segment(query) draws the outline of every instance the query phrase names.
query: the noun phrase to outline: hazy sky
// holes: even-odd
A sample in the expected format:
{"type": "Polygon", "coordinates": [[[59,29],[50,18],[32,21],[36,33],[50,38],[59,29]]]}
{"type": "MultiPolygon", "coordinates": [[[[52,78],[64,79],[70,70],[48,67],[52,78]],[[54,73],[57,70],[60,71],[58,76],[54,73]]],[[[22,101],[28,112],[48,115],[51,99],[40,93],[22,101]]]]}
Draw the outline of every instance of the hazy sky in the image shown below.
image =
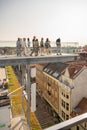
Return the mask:
{"type": "Polygon", "coordinates": [[[45,37],[49,37],[50,40],[56,40],[56,38],[60,37],[61,39],[61,41],[66,41],[64,42],[70,41],[74,41],[83,42],[87,43],[87,0],[0,0],[0,40],[15,40],[19,37],[30,37],[31,40],[34,35],[36,36],[40,39],[42,37],[47,38],[45,37]]]}

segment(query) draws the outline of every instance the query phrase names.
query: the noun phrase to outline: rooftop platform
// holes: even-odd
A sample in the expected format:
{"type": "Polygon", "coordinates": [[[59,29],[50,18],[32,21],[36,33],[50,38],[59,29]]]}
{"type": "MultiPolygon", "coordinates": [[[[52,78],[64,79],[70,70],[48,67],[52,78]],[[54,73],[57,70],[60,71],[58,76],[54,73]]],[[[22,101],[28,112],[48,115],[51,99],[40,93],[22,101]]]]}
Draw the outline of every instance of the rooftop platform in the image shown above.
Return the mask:
{"type": "Polygon", "coordinates": [[[9,55],[4,56],[0,56],[0,66],[6,66],[13,65],[14,67],[14,65],[29,64],[33,64],[46,63],[61,62],[74,61],[78,56],[78,54],[67,54],[69,55],[64,54],[62,55],[49,55],[45,56],[47,55],[43,56],[26,56],[18,57],[13,55],[9,56],[9,55]]]}

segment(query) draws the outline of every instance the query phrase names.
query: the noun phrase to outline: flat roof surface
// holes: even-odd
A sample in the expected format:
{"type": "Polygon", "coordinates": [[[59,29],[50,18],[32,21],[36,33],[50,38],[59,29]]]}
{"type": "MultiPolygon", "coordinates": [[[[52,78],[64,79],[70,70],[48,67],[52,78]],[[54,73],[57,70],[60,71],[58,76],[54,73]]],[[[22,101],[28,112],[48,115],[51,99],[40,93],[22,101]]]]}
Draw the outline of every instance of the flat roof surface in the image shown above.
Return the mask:
{"type": "Polygon", "coordinates": [[[0,107],[0,130],[9,130],[10,120],[10,105],[2,107],[0,107]]]}

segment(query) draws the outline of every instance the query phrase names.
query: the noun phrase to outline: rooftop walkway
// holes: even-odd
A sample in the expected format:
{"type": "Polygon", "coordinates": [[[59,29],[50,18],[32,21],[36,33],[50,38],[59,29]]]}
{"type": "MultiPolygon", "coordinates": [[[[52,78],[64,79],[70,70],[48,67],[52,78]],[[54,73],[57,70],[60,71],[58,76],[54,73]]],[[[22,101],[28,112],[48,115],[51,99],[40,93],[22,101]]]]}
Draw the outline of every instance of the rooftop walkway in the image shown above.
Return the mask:
{"type": "Polygon", "coordinates": [[[25,56],[19,57],[18,55],[18,57],[15,55],[10,55],[0,56],[0,66],[5,66],[14,65],[12,66],[17,65],[28,64],[32,64],[47,63],[59,62],[63,62],[74,61],[78,56],[78,54],[66,54],[58,55],[52,54],[52,55],[38,56],[25,56]]]}

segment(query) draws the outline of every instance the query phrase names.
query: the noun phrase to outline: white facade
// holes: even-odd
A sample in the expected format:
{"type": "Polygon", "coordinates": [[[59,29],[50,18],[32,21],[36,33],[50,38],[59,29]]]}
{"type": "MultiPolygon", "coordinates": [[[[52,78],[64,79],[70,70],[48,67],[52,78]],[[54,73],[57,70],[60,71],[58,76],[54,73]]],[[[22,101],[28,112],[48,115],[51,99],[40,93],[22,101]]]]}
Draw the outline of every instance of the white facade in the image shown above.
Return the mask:
{"type": "Polygon", "coordinates": [[[66,119],[66,115],[69,115],[70,118],[70,114],[72,111],[78,104],[82,99],[83,97],[87,98],[87,68],[85,67],[83,67],[77,74],[76,76],[75,74],[75,77],[71,79],[69,75],[68,69],[66,69],[66,73],[65,71],[64,75],[62,75],[60,79],[61,79],[61,83],[59,89],[59,103],[60,101],[59,112],[60,110],[59,114],[62,119],[66,119]],[[67,102],[68,104],[69,109],[67,110],[66,111],[66,106],[67,102]]]}
{"type": "Polygon", "coordinates": [[[31,76],[32,78],[36,77],[36,67],[31,67],[31,76]]]}
{"type": "Polygon", "coordinates": [[[34,112],[36,111],[36,83],[32,83],[34,84],[31,84],[31,111],[34,112]]]}
{"type": "Polygon", "coordinates": [[[71,94],[72,98],[71,97],[72,101],[71,99],[72,104],[72,108],[75,108],[84,96],[85,97],[87,98],[87,68],[83,68],[83,70],[81,70],[81,71],[77,77],[73,80],[74,86],[74,88],[72,90],[72,96],[71,94]]]}

